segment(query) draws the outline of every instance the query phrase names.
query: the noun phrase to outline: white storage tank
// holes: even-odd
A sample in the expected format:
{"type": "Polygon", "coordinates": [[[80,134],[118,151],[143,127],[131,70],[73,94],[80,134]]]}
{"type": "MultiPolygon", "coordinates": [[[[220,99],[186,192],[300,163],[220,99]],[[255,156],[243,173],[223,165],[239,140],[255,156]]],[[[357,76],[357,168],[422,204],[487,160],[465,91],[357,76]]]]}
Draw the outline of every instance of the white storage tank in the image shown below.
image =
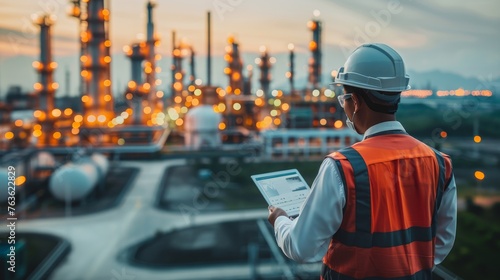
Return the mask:
{"type": "Polygon", "coordinates": [[[202,105],[192,109],[186,114],[185,123],[185,146],[191,149],[196,150],[203,148],[215,148],[221,146],[221,138],[219,129],[219,125],[221,121],[221,116],[213,110],[212,106],[206,105],[202,105]]]}
{"type": "Polygon", "coordinates": [[[69,163],[56,170],[49,180],[49,190],[56,199],[71,202],[83,199],[93,190],[98,180],[98,171],[96,166],[90,162],[86,163],[76,164],[69,163]]]}
{"type": "Polygon", "coordinates": [[[104,179],[109,169],[109,162],[107,158],[107,157],[102,154],[95,153],[90,156],[86,156],[82,157],[75,161],[74,162],[75,164],[90,163],[94,164],[97,168],[98,172],[98,181],[100,181],[104,179]]]}
{"type": "Polygon", "coordinates": [[[52,194],[56,199],[71,202],[80,200],[86,197],[96,186],[98,182],[104,179],[109,169],[109,163],[106,157],[101,154],[94,154],[89,157],[85,157],[81,158],[75,162],[66,164],[54,172],[49,181],[49,188],[52,194]]]}

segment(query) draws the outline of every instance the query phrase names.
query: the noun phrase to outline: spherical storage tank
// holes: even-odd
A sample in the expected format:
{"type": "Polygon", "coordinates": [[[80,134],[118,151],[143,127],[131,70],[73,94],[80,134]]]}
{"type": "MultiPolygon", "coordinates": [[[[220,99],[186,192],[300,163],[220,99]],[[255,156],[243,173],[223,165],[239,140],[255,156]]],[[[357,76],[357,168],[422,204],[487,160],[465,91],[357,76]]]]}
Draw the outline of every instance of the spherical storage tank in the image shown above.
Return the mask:
{"type": "Polygon", "coordinates": [[[95,154],[91,156],[82,158],[75,162],[69,163],[56,170],[49,180],[49,188],[52,194],[56,199],[68,202],[77,201],[83,199],[92,191],[99,181],[104,179],[104,177],[108,170],[109,166],[107,159],[103,155],[95,154]]]}
{"type": "Polygon", "coordinates": [[[210,148],[214,148],[221,145],[221,139],[219,129],[219,124],[221,121],[221,116],[213,110],[212,106],[206,105],[202,105],[192,109],[186,114],[185,123],[185,145],[191,149],[210,148]]]}

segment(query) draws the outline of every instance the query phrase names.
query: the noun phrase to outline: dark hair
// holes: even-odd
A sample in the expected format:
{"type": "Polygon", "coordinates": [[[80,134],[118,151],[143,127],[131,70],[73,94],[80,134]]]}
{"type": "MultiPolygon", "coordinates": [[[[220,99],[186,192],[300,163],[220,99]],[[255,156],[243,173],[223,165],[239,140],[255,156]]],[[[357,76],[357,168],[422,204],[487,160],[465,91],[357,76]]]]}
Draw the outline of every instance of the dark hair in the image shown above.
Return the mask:
{"type": "Polygon", "coordinates": [[[400,100],[400,96],[401,92],[388,92],[369,90],[351,86],[344,85],[344,89],[346,93],[354,93],[361,97],[366,103],[368,107],[372,110],[376,112],[388,114],[393,114],[397,111],[400,100]],[[384,95],[398,97],[395,102],[388,102],[376,97],[372,92],[384,95]]]}

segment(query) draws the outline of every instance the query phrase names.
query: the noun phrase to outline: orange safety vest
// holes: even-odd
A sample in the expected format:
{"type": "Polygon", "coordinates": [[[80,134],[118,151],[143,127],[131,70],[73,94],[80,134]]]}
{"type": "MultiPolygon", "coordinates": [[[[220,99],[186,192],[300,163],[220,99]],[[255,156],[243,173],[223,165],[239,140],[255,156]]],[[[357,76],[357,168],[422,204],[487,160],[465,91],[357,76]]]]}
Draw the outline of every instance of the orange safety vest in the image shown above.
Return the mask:
{"type": "Polygon", "coordinates": [[[450,157],[431,148],[400,130],[394,130],[372,135],[363,141],[328,155],[336,161],[344,184],[346,199],[341,226],[332,238],[327,252],[323,259],[322,279],[430,279],[434,261],[437,212],[441,202],[442,195],[452,177],[450,157]]]}

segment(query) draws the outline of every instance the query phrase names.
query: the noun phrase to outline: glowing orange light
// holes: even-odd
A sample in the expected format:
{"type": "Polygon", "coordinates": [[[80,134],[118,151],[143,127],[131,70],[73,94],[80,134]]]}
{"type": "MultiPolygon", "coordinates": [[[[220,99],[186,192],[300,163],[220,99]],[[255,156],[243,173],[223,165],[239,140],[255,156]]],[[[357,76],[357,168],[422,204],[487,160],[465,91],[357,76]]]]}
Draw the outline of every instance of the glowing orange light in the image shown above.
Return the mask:
{"type": "Polygon", "coordinates": [[[342,121],[338,120],[334,122],[334,127],[338,129],[340,129],[343,125],[342,121]]]}
{"type": "Polygon", "coordinates": [[[94,123],[96,121],[96,117],[94,115],[91,115],[87,116],[87,121],[90,123],[94,123]]]}
{"type": "Polygon", "coordinates": [[[41,130],[41,128],[42,128],[40,124],[35,124],[33,127],[34,130],[41,130]]]}
{"type": "Polygon", "coordinates": [[[86,103],[90,101],[90,97],[87,95],[83,95],[81,98],[82,102],[86,103]]]}
{"type": "Polygon", "coordinates": [[[9,140],[13,138],[14,137],[14,133],[10,131],[9,131],[4,134],[5,138],[9,140]]]}
{"type": "Polygon", "coordinates": [[[441,130],[440,135],[442,138],[446,138],[447,136],[447,132],[443,131],[442,132],[441,130]]]}
{"type": "Polygon", "coordinates": [[[256,100],[255,98],[255,105],[258,106],[262,106],[264,102],[263,101],[261,98],[257,98],[256,100]]]}
{"type": "Polygon", "coordinates": [[[58,64],[56,62],[52,62],[49,64],[50,68],[54,69],[57,68],[58,64]]]}
{"type": "Polygon", "coordinates": [[[107,87],[111,86],[111,80],[107,79],[103,82],[103,85],[107,87]]]}
{"type": "Polygon", "coordinates": [[[181,51],[179,49],[175,49],[174,51],[173,49],[173,55],[177,57],[181,55],[181,51]]]}
{"type": "Polygon", "coordinates": [[[476,179],[481,181],[484,180],[485,176],[485,174],[483,172],[479,171],[475,171],[474,175],[476,179]]]}
{"type": "Polygon", "coordinates": [[[224,123],[219,123],[219,126],[218,126],[220,130],[224,130],[226,128],[226,124],[224,123]]]}
{"type": "Polygon", "coordinates": [[[182,83],[178,82],[175,82],[174,85],[174,89],[177,91],[181,91],[182,89],[182,83]]]}
{"type": "Polygon", "coordinates": [[[153,73],[151,72],[153,71],[151,67],[145,67],[144,72],[145,70],[146,75],[147,74],[153,73]]]}
{"type": "Polygon", "coordinates": [[[143,89],[145,90],[149,90],[151,87],[152,86],[148,83],[144,83],[143,85],[143,89]]]}
{"type": "Polygon", "coordinates": [[[88,61],[88,57],[84,55],[83,54],[80,58],[80,61],[84,63],[88,61]]]}
{"type": "Polygon", "coordinates": [[[156,95],[158,99],[159,98],[162,98],[164,96],[164,92],[162,91],[157,91],[156,95]]]}
{"type": "Polygon", "coordinates": [[[136,86],[136,82],[134,81],[129,81],[128,83],[128,87],[131,88],[135,88],[136,86]]]}
{"type": "Polygon", "coordinates": [[[37,91],[42,89],[43,87],[41,83],[35,83],[33,87],[36,91],[37,89],[37,91]]]}
{"type": "Polygon", "coordinates": [[[237,95],[241,94],[241,90],[238,88],[237,87],[234,91],[234,94],[237,95]]]}
{"type": "Polygon", "coordinates": [[[175,74],[175,79],[179,80],[182,79],[182,73],[178,73],[180,72],[176,73],[175,74]]]}
{"type": "Polygon", "coordinates": [[[143,112],[146,114],[150,114],[152,110],[151,111],[151,107],[147,106],[148,107],[144,107],[143,112]]]}
{"type": "Polygon", "coordinates": [[[71,130],[72,134],[76,135],[79,134],[80,130],[78,128],[74,128],[71,130]]]}
{"type": "Polygon", "coordinates": [[[16,186],[20,186],[26,182],[26,177],[21,175],[22,176],[18,176],[15,180],[15,184],[16,186]]]}
{"type": "Polygon", "coordinates": [[[183,120],[179,118],[179,119],[176,120],[175,123],[177,126],[182,126],[183,122],[183,120]]]}
{"type": "Polygon", "coordinates": [[[106,40],[104,43],[104,46],[109,48],[110,46],[111,48],[111,41],[110,40],[106,40]]]}
{"type": "Polygon", "coordinates": [[[66,116],[70,116],[73,112],[74,111],[70,108],[66,108],[64,111],[64,113],[66,116]]]}
{"type": "Polygon", "coordinates": [[[86,70],[82,70],[81,72],[81,76],[84,77],[88,77],[89,76],[89,72],[86,70]]]}
{"type": "Polygon", "coordinates": [[[308,25],[308,28],[312,29],[310,30],[315,30],[317,28],[317,24],[313,21],[309,21],[307,25],[308,25]]]}
{"type": "Polygon", "coordinates": [[[174,102],[177,103],[181,103],[182,101],[182,97],[181,96],[177,96],[174,98],[174,102]]]}
{"type": "Polygon", "coordinates": [[[79,123],[83,121],[83,116],[81,115],[75,115],[74,120],[75,122],[79,122],[79,123]]]}
{"type": "Polygon", "coordinates": [[[54,139],[60,139],[61,137],[61,133],[59,132],[54,132],[52,136],[54,139]]]}
{"type": "Polygon", "coordinates": [[[61,110],[57,109],[53,109],[51,113],[53,117],[60,117],[61,115],[61,110]]]}
{"type": "Polygon", "coordinates": [[[97,117],[98,122],[102,123],[106,121],[106,116],[103,115],[99,115],[98,118],[97,117]]]}
{"type": "Polygon", "coordinates": [[[161,73],[162,69],[161,67],[156,67],[155,70],[156,73],[161,73]]]}
{"type": "Polygon", "coordinates": [[[224,74],[228,74],[227,75],[231,74],[232,70],[228,67],[224,68],[224,74]]]}
{"type": "Polygon", "coordinates": [[[40,130],[34,130],[33,133],[32,133],[34,137],[40,137],[42,135],[42,131],[40,130]]]}
{"type": "Polygon", "coordinates": [[[309,48],[312,52],[313,51],[317,49],[317,43],[315,41],[311,41],[309,44],[309,48]]]}
{"type": "Polygon", "coordinates": [[[109,56],[105,56],[103,60],[105,63],[110,63],[111,61],[111,57],[109,56]]]}
{"type": "Polygon", "coordinates": [[[80,37],[81,37],[81,41],[85,43],[89,41],[89,37],[90,37],[88,33],[86,31],[82,31],[84,32],[81,32],[80,37]]]}
{"type": "Polygon", "coordinates": [[[195,106],[199,105],[199,100],[197,99],[193,99],[192,101],[192,105],[195,106]]]}
{"type": "Polygon", "coordinates": [[[107,102],[111,101],[112,97],[111,95],[107,94],[104,96],[104,101],[107,102]]]}
{"type": "Polygon", "coordinates": [[[480,143],[482,140],[481,136],[477,135],[475,136],[474,137],[474,142],[476,143],[480,143]]]}
{"type": "Polygon", "coordinates": [[[53,83],[52,83],[51,87],[52,85],[52,89],[58,89],[59,88],[59,84],[55,82],[53,83]]]}
{"type": "Polygon", "coordinates": [[[23,125],[23,121],[19,119],[14,122],[15,126],[20,127],[23,125]]]}
{"type": "Polygon", "coordinates": [[[320,122],[321,125],[324,126],[327,124],[327,120],[325,119],[321,119],[320,122]]]}

